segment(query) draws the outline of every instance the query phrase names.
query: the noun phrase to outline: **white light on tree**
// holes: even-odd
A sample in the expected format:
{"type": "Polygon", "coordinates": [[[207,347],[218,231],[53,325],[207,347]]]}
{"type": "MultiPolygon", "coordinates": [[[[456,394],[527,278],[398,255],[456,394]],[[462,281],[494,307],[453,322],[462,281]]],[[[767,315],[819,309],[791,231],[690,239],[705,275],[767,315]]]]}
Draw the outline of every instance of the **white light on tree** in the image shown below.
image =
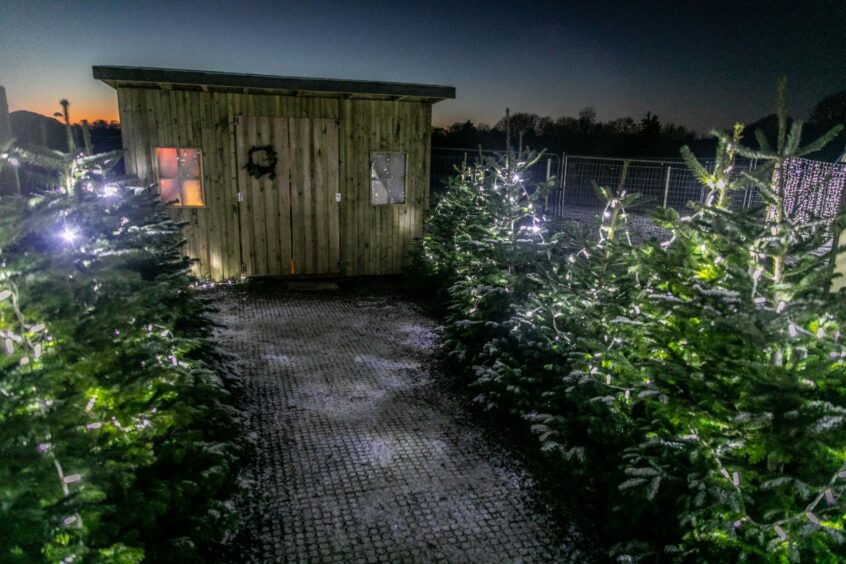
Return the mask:
{"type": "Polygon", "coordinates": [[[71,244],[77,239],[79,235],[77,229],[71,226],[65,226],[60,234],[61,237],[66,243],[71,244]]]}

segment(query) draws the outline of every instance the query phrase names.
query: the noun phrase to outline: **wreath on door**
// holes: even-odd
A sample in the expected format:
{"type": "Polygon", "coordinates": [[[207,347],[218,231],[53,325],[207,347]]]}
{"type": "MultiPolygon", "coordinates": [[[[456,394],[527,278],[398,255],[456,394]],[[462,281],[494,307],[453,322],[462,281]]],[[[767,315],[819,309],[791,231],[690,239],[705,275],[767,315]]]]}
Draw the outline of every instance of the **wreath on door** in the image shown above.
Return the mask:
{"type": "Polygon", "coordinates": [[[276,153],[272,145],[265,145],[261,146],[253,146],[249,149],[247,162],[243,167],[251,177],[259,179],[268,174],[271,180],[276,178],[276,165],[278,161],[276,153]]]}

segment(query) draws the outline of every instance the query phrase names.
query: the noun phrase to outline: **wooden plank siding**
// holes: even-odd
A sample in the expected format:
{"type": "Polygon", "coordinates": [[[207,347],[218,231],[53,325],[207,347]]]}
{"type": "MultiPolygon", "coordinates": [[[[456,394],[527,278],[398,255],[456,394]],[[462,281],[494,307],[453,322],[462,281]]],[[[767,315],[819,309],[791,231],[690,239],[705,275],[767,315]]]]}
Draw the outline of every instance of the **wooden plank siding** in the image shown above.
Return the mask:
{"type": "Polygon", "coordinates": [[[150,184],[157,182],[155,147],[195,147],[201,149],[205,208],[171,208],[172,217],[185,223],[185,253],[196,259],[195,275],[216,280],[233,279],[241,276],[241,263],[248,265],[250,276],[290,271],[290,255],[299,256],[309,271],[338,272],[343,275],[370,275],[400,273],[407,264],[413,240],[421,235],[424,210],[428,205],[429,183],[431,103],[424,101],[396,101],[332,97],[267,95],[118,86],[117,91],[127,172],[150,184]],[[291,185],[294,209],[303,211],[293,216],[293,247],[277,234],[289,226],[288,212],[292,203],[282,183],[250,178],[243,169],[249,145],[273,143],[279,159],[277,171],[278,178],[301,178],[306,184],[314,178],[323,186],[337,185],[342,199],[337,205],[334,193],[320,194],[291,185]],[[400,151],[408,154],[404,204],[372,206],[370,191],[370,157],[374,151],[400,151]],[[239,204],[237,194],[248,190],[263,196],[261,202],[252,197],[239,204]],[[236,118],[243,120],[243,125],[235,125],[236,118]],[[247,135],[238,134],[246,126],[247,135]]]}

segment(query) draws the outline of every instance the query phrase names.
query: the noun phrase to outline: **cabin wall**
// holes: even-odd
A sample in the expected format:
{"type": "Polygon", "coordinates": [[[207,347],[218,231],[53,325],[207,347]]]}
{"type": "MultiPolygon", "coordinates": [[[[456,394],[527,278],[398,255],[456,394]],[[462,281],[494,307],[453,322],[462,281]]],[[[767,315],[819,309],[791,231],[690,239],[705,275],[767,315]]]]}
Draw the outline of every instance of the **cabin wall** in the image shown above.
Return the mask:
{"type": "Polygon", "coordinates": [[[369,275],[401,272],[406,264],[413,239],[422,235],[423,212],[428,203],[429,187],[431,103],[420,102],[368,100],[131,88],[117,88],[127,173],[136,175],[145,183],[156,182],[155,148],[159,146],[199,147],[203,151],[205,208],[171,208],[172,217],[187,224],[184,230],[186,238],[185,253],[199,261],[195,268],[196,274],[218,280],[240,277],[241,257],[237,208],[238,177],[233,116],[324,118],[335,119],[339,122],[340,217],[341,273],[347,275],[369,275]],[[403,151],[407,153],[406,204],[374,207],[370,203],[370,151],[403,151]]]}
{"type": "Polygon", "coordinates": [[[424,103],[354,100],[343,100],[341,111],[340,172],[342,202],[340,219],[341,241],[341,260],[347,274],[386,274],[402,272],[407,263],[413,239],[422,236],[423,214],[429,198],[430,142],[431,105],[424,103]],[[374,151],[402,151],[407,153],[406,202],[400,205],[373,206],[370,202],[370,154],[374,151]]]}

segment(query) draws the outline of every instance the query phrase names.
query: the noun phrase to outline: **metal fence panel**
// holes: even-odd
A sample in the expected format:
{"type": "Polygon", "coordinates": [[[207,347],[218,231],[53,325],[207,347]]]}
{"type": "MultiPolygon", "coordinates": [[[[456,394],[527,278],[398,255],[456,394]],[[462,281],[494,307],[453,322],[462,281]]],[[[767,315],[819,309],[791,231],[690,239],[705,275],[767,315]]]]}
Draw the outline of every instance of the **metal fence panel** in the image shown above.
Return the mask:
{"type": "MultiPolygon", "coordinates": [[[[440,148],[432,148],[430,176],[430,186],[432,193],[437,193],[442,191],[448,178],[456,174],[456,167],[460,168],[465,162],[471,165],[478,162],[480,158],[496,158],[501,152],[491,150],[440,148]]],[[[533,182],[556,181],[556,188],[562,158],[557,154],[545,153],[527,172],[529,181],[533,182]]]]}
{"type": "MultiPolygon", "coordinates": [[[[681,159],[649,160],[573,155],[559,155],[546,154],[527,171],[531,181],[554,181],[554,188],[547,201],[547,213],[553,216],[587,222],[595,222],[606,205],[595,192],[594,184],[616,189],[620,184],[623,168],[628,163],[627,175],[623,186],[628,193],[640,193],[643,202],[634,209],[628,210],[631,222],[645,231],[654,231],[646,216],[657,207],[673,208],[683,214],[689,209],[689,202],[702,202],[708,191],[694,176],[681,159]]],[[[796,158],[786,162],[786,203],[790,216],[804,221],[812,217],[833,219],[840,210],[846,185],[846,165],[821,162],[796,158]]],[[[431,177],[433,193],[442,190],[446,178],[455,174],[455,168],[465,162],[474,163],[482,156],[497,156],[497,151],[433,148],[431,177]]],[[[752,187],[744,191],[733,194],[731,207],[735,209],[762,207],[765,203],[760,193],[752,187]]],[[[733,169],[733,176],[754,171],[759,164],[754,160],[737,159],[733,169]]],[[[714,168],[714,160],[702,160],[702,164],[708,169],[714,168]]]]}

